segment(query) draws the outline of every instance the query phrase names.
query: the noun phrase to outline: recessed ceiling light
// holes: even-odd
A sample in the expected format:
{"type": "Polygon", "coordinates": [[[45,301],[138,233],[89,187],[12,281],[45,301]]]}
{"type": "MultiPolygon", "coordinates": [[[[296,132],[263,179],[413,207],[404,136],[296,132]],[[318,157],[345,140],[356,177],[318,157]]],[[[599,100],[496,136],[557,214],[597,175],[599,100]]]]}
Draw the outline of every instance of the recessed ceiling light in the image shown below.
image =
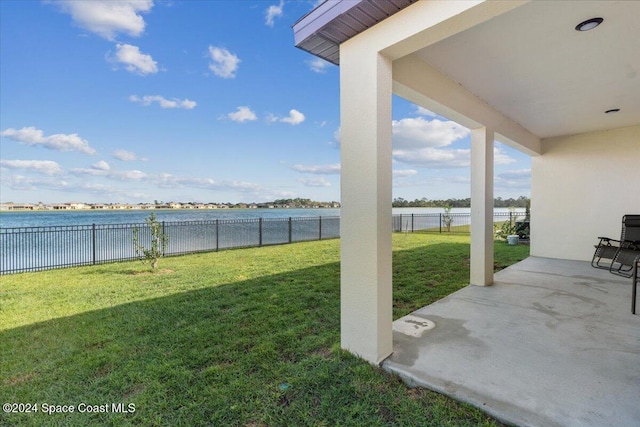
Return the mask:
{"type": "Polygon", "coordinates": [[[575,30],[580,31],[587,31],[597,27],[599,25],[603,22],[603,18],[599,17],[595,18],[593,18],[582,22],[575,27],[575,30]]]}
{"type": "Polygon", "coordinates": [[[615,113],[620,111],[620,109],[618,108],[613,108],[615,109],[610,109],[606,111],[605,110],[605,114],[615,113]]]}

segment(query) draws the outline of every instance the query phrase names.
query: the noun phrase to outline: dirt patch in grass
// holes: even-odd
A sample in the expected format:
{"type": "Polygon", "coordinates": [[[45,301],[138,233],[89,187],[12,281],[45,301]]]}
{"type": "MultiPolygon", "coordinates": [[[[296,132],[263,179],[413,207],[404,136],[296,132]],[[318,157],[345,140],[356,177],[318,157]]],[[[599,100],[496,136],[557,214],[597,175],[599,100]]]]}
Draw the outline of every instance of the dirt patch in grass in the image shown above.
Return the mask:
{"type": "Polygon", "coordinates": [[[423,399],[426,395],[426,390],[422,388],[416,387],[414,388],[407,388],[406,393],[406,394],[410,399],[414,400],[418,400],[423,399]]]}
{"type": "Polygon", "coordinates": [[[149,276],[162,275],[171,274],[175,272],[174,270],[168,269],[157,269],[159,270],[151,271],[132,271],[131,274],[137,276],[149,276]]]}
{"type": "Polygon", "coordinates": [[[125,393],[124,395],[124,399],[126,399],[130,400],[135,396],[139,394],[145,390],[144,386],[140,384],[137,384],[132,388],[125,393]]]}
{"type": "Polygon", "coordinates": [[[323,347],[325,348],[320,348],[313,351],[308,354],[312,356],[316,355],[321,357],[325,359],[329,359],[330,358],[332,353],[330,348],[323,347]]]}
{"type": "Polygon", "coordinates": [[[21,374],[11,377],[8,378],[4,381],[6,385],[11,386],[12,386],[24,383],[29,381],[36,377],[36,373],[24,373],[26,374],[21,374]]]}

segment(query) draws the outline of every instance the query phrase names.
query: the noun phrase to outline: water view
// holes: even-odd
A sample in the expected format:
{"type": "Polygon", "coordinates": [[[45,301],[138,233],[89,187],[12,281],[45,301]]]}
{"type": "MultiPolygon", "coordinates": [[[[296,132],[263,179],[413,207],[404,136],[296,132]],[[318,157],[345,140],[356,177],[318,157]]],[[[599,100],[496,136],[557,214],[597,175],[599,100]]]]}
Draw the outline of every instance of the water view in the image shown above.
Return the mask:
{"type": "MultiPolygon", "coordinates": [[[[142,223],[153,212],[159,221],[175,222],[180,221],[199,221],[237,219],[316,217],[331,217],[340,216],[340,209],[324,208],[322,209],[236,209],[190,210],[171,209],[149,210],[106,211],[98,210],[58,211],[38,211],[0,212],[0,228],[80,225],[88,225],[142,223]]],[[[430,214],[444,213],[444,208],[393,208],[393,215],[430,214]]],[[[453,208],[451,212],[457,214],[470,214],[470,208],[453,208]]],[[[495,208],[495,213],[509,212],[509,208],[495,208]]],[[[515,209],[519,214],[523,213],[525,209],[515,209]]]]}

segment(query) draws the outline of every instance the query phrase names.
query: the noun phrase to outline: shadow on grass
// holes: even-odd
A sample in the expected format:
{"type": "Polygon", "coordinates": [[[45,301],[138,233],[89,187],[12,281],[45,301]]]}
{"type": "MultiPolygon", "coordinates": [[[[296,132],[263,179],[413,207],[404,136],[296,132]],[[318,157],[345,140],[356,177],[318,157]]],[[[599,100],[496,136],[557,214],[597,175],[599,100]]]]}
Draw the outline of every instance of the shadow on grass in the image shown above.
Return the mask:
{"type": "MultiPolygon", "coordinates": [[[[479,411],[425,390],[409,390],[396,378],[338,349],[339,341],[339,263],[324,265],[97,310],[0,332],[1,395],[6,402],[27,402],[40,404],[41,412],[28,414],[1,414],[0,425],[14,425],[371,425],[493,425],[494,421],[479,411]],[[58,405],[108,405],[105,413],[42,414],[43,403],[58,405]],[[111,403],[127,408],[132,402],[136,412],[115,413],[111,403]]],[[[460,257],[469,246],[462,244],[440,244],[394,252],[394,279],[400,288],[396,293],[412,292],[417,295],[439,287],[433,275],[455,270],[466,261],[460,257]],[[430,266],[446,266],[434,271],[430,266]]],[[[422,299],[426,302],[439,292],[422,299]]]]}

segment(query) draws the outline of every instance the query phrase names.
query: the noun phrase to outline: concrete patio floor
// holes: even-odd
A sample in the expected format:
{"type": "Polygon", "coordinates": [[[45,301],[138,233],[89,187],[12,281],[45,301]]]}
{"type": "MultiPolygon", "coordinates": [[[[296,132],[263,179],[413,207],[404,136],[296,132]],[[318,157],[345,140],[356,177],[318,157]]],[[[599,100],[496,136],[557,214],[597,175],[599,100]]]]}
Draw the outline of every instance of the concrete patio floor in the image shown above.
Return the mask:
{"type": "Polygon", "coordinates": [[[409,384],[431,389],[476,406],[504,422],[521,426],[640,426],[640,315],[631,315],[631,281],[593,268],[586,262],[531,257],[495,274],[495,284],[489,287],[469,286],[394,323],[394,353],[383,362],[383,368],[398,375],[409,384]]]}

